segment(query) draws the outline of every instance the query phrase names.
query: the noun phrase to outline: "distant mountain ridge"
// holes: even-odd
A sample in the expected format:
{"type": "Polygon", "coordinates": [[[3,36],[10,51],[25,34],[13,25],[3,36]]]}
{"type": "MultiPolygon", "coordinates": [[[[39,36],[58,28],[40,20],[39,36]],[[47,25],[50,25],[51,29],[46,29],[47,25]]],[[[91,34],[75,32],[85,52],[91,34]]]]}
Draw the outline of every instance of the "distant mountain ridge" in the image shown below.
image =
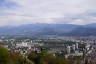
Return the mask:
{"type": "Polygon", "coordinates": [[[85,26],[90,27],[96,28],[96,23],[91,23],[93,24],[88,24],[85,26]]]}
{"type": "Polygon", "coordinates": [[[16,27],[0,27],[0,35],[51,35],[66,36],[96,36],[96,25],[94,22],[94,24],[80,25],[66,24],[34,24],[24,25],[16,27]]]}

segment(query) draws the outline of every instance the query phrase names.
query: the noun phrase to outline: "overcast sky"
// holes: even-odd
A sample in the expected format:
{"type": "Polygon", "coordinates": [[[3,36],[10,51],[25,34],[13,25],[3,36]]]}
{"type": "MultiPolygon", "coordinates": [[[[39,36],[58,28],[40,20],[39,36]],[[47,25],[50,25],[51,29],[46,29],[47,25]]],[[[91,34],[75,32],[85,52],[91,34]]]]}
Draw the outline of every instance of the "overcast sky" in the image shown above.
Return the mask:
{"type": "Polygon", "coordinates": [[[96,0],[0,0],[0,26],[14,25],[15,26],[25,24],[41,23],[48,23],[59,24],[57,23],[62,24],[81,24],[79,25],[85,24],[96,23],[96,0]]]}

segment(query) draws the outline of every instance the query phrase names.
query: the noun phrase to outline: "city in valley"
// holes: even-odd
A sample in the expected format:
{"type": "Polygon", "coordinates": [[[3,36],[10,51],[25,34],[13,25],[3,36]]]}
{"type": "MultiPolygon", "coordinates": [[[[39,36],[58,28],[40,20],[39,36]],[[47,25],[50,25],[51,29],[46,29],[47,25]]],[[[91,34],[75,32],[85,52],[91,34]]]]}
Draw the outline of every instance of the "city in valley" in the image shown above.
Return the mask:
{"type": "Polygon", "coordinates": [[[0,64],[96,64],[96,0],[0,0],[0,64]]]}
{"type": "MultiPolygon", "coordinates": [[[[48,54],[50,54],[54,57],[58,57],[63,59],[67,59],[68,61],[68,58],[70,62],[74,62],[72,63],[67,63],[70,64],[96,64],[96,37],[90,37],[92,36],[88,37],[67,37],[51,36],[44,36],[40,37],[26,36],[1,36],[0,39],[0,45],[6,48],[7,50],[8,48],[9,53],[18,53],[20,54],[27,59],[31,61],[30,59],[31,58],[27,56],[30,55],[32,53],[37,54],[37,55],[42,53],[43,52],[47,53],[44,55],[48,54]]],[[[26,64],[27,61],[24,61],[25,63],[26,64]]],[[[46,61],[45,64],[47,63],[46,61]]],[[[66,62],[65,64],[67,64],[66,62]]],[[[33,57],[34,59],[34,56],[33,57]]]]}

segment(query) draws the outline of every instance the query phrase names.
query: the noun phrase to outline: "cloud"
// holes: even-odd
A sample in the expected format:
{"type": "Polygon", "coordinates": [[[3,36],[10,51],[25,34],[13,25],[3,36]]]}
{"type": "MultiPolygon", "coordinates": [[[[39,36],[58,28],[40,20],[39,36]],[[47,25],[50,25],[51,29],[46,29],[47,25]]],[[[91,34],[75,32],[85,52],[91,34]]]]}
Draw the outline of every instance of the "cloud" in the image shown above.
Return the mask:
{"type": "Polygon", "coordinates": [[[24,24],[39,23],[61,23],[76,24],[82,24],[95,23],[96,21],[95,22],[96,13],[95,15],[96,7],[95,9],[96,3],[95,3],[96,1],[94,0],[0,0],[0,24],[1,26],[10,25],[20,25],[24,24]]]}

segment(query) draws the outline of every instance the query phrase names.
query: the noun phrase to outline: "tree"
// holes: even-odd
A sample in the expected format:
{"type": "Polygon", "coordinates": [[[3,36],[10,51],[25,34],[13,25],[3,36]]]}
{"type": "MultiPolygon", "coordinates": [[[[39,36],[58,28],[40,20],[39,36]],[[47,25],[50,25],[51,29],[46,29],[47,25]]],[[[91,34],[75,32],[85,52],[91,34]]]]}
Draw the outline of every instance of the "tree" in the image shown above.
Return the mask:
{"type": "Polygon", "coordinates": [[[9,53],[7,49],[2,46],[0,46],[0,64],[11,64],[11,62],[9,61],[11,61],[9,53]]]}

